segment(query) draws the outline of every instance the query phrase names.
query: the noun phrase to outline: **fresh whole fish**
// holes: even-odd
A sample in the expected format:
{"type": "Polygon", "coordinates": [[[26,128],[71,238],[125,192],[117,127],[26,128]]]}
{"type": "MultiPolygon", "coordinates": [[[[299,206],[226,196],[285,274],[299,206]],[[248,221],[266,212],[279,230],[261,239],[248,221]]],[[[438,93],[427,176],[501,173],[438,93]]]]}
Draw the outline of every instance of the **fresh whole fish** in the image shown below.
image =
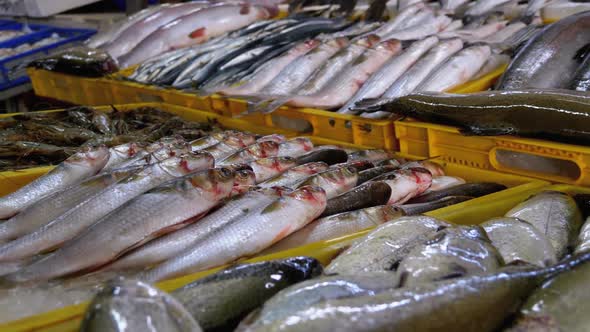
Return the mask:
{"type": "Polygon", "coordinates": [[[297,107],[312,107],[324,109],[331,109],[343,106],[360,88],[363,84],[372,74],[380,69],[385,62],[401,51],[401,43],[396,40],[391,40],[380,43],[374,49],[369,49],[345,68],[340,74],[333,78],[331,82],[326,85],[317,92],[309,95],[292,97],[287,104],[297,107]]]}
{"type": "Polygon", "coordinates": [[[229,135],[220,142],[216,144],[201,150],[210,153],[214,157],[217,162],[224,159],[236,152],[249,146],[255,143],[254,137],[249,137],[249,136],[245,139],[239,135],[229,135]]]}
{"type": "Polygon", "coordinates": [[[301,165],[313,162],[323,162],[329,165],[332,165],[346,162],[348,159],[348,154],[343,150],[339,148],[324,148],[324,146],[320,146],[315,148],[311,151],[303,155],[296,158],[297,165],[301,165]]]}
{"type": "Polygon", "coordinates": [[[9,218],[48,195],[58,190],[64,189],[71,185],[76,183],[99,172],[108,161],[109,155],[109,150],[105,147],[99,147],[97,148],[86,148],[79,152],[71,156],[48,173],[10,194],[0,198],[0,219],[9,218]]]}
{"type": "Polygon", "coordinates": [[[304,309],[327,300],[354,297],[368,295],[373,295],[381,291],[396,288],[399,282],[394,273],[386,272],[376,272],[357,275],[343,275],[322,277],[302,282],[287,288],[281,291],[275,296],[265,303],[261,310],[243,321],[236,331],[246,331],[262,329],[276,321],[289,317],[293,313],[304,309]]]}
{"type": "Polygon", "coordinates": [[[292,62],[286,67],[270,82],[260,90],[260,94],[267,96],[281,96],[288,95],[297,90],[321,65],[342,48],[348,45],[348,40],[345,38],[337,38],[321,44],[304,55],[298,58],[292,62]]]}
{"type": "Polygon", "coordinates": [[[378,98],[409,68],[424,54],[438,42],[437,37],[429,37],[425,39],[414,43],[407,49],[401,53],[401,54],[387,62],[383,67],[369,78],[360,89],[338,112],[346,114],[350,113],[350,109],[357,101],[368,98],[378,98]]]}
{"type": "Polygon", "coordinates": [[[392,190],[390,186],[383,182],[368,182],[356,187],[349,191],[333,198],[329,200],[325,210],[321,216],[324,217],[346,212],[387,204],[392,194],[392,190]]]}
{"type": "Polygon", "coordinates": [[[376,29],[373,33],[381,37],[386,35],[399,28],[403,23],[416,16],[417,13],[425,8],[425,3],[419,2],[400,11],[396,17],[389,21],[384,23],[380,28],[376,29]]]}
{"type": "Polygon", "coordinates": [[[421,168],[411,168],[409,169],[400,169],[373,179],[372,181],[377,181],[385,183],[391,187],[391,195],[387,204],[403,204],[412,198],[421,194],[429,188],[432,182],[432,175],[427,169],[421,168]]]}
{"type": "Polygon", "coordinates": [[[321,173],[314,175],[303,181],[295,185],[295,187],[314,186],[321,187],[325,192],[327,199],[330,199],[350,190],[355,187],[358,179],[358,172],[356,168],[348,166],[344,166],[332,169],[331,169],[321,173]]]}
{"type": "Polygon", "coordinates": [[[570,270],[562,273],[544,283],[542,287],[537,288],[526,301],[519,311],[520,312],[514,325],[504,331],[511,332],[554,331],[563,331],[580,332],[585,331],[590,323],[584,309],[588,299],[589,290],[587,281],[590,276],[590,264],[584,263],[574,267],[570,270]]]}
{"type": "Polygon", "coordinates": [[[153,189],[137,197],[97,222],[53,253],[5,278],[10,281],[19,282],[46,280],[70,274],[79,271],[93,269],[104,265],[126,252],[142,244],[159,235],[172,231],[198,219],[230,194],[234,181],[234,173],[227,169],[221,168],[188,175],[153,189]]]}
{"type": "Polygon", "coordinates": [[[490,274],[475,275],[469,277],[382,291],[375,294],[337,299],[330,299],[285,315],[285,319],[280,320],[268,325],[241,331],[394,331],[398,332],[423,331],[445,331],[490,332],[499,330],[511,314],[522,304],[523,300],[541,284],[544,279],[569,270],[586,263],[590,255],[579,257],[573,257],[553,267],[541,269],[529,266],[508,267],[490,274]]]}
{"type": "Polygon", "coordinates": [[[486,45],[476,45],[464,49],[452,56],[425,79],[421,84],[416,87],[415,91],[430,91],[443,92],[465,83],[478,73],[491,54],[491,48],[486,45]]]}
{"type": "Polygon", "coordinates": [[[431,217],[421,216],[413,217],[402,217],[379,226],[363,238],[357,241],[349,248],[333,260],[325,269],[325,274],[354,274],[365,272],[390,271],[396,268],[394,264],[404,257],[412,248],[424,242],[426,238],[449,226],[446,222],[441,221],[431,217]]]}
{"type": "Polygon", "coordinates": [[[216,159],[218,165],[227,165],[247,163],[261,158],[265,158],[274,157],[278,156],[279,150],[279,143],[271,141],[264,141],[262,142],[256,143],[248,146],[232,154],[225,158],[220,159],[216,159]]]}
{"type": "Polygon", "coordinates": [[[486,232],[492,243],[498,250],[502,256],[505,263],[510,264],[516,262],[523,262],[535,265],[541,267],[551,266],[557,262],[557,258],[555,250],[547,237],[533,225],[516,218],[496,218],[483,223],[481,226],[486,232]]]}
{"type": "Polygon", "coordinates": [[[115,270],[138,269],[157,264],[179,255],[220,228],[246,216],[251,212],[258,211],[263,209],[284,194],[288,194],[292,191],[285,187],[275,187],[259,190],[255,190],[247,192],[240,196],[235,196],[218,209],[197,222],[175,232],[165,235],[146,244],[125,255],[106,268],[108,270],[115,270]]]}
{"type": "Polygon", "coordinates": [[[259,307],[267,300],[283,289],[321,274],[322,268],[320,263],[313,258],[301,257],[295,257],[282,260],[270,261],[236,266],[199,280],[174,291],[170,294],[181,302],[205,330],[224,329],[232,329],[245,316],[251,311],[259,307]]]}
{"type": "Polygon", "coordinates": [[[290,187],[313,175],[326,171],[328,169],[328,165],[323,162],[313,162],[294,167],[290,169],[284,173],[276,177],[259,184],[259,186],[266,188],[270,187],[279,186],[283,186],[290,187]]]}
{"type": "Polygon", "coordinates": [[[145,38],[162,26],[180,17],[199,10],[208,5],[204,2],[194,2],[174,5],[165,7],[153,13],[134,23],[108,44],[102,47],[106,51],[114,58],[118,58],[129,52],[145,38]]]}
{"type": "Polygon", "coordinates": [[[318,92],[332,81],[337,76],[364,53],[369,49],[376,45],[380,40],[378,36],[371,34],[365,37],[361,38],[354,41],[347,47],[340,50],[324,63],[321,68],[316,71],[313,75],[301,88],[297,90],[296,94],[300,96],[303,95],[311,95],[318,92]]]}
{"type": "Polygon", "coordinates": [[[384,39],[412,40],[419,40],[436,34],[444,30],[452,21],[452,19],[444,15],[440,15],[431,20],[429,20],[416,26],[412,26],[405,29],[399,30],[394,31],[384,37],[384,39]]]}
{"type": "Polygon", "coordinates": [[[230,197],[241,195],[255,188],[256,180],[256,176],[253,171],[252,168],[247,165],[240,165],[237,167],[227,167],[229,170],[234,171],[236,175],[234,179],[233,187],[230,193],[230,197]]]}
{"type": "Polygon", "coordinates": [[[316,220],[267,249],[262,254],[269,254],[302,246],[311,243],[333,239],[355,233],[366,229],[375,227],[394,219],[401,217],[403,213],[399,208],[387,205],[384,205],[333,215],[316,220]]]}
{"type": "Polygon", "coordinates": [[[25,209],[18,214],[0,224],[0,241],[13,240],[34,231],[57,218],[71,209],[84,202],[108,187],[140,171],[144,167],[138,166],[108,172],[104,172],[65,189],[45,197],[25,209]]]}
{"type": "Polygon", "coordinates": [[[149,285],[142,282],[128,279],[118,278],[110,282],[98,293],[90,304],[84,316],[80,331],[85,332],[100,332],[147,331],[188,332],[202,332],[201,328],[188,311],[172,296],[149,285]]]}
{"type": "Polygon", "coordinates": [[[505,214],[508,217],[513,217],[521,219],[530,223],[548,238],[554,248],[558,259],[562,258],[568,252],[568,248],[575,246],[577,239],[577,235],[582,225],[582,218],[579,210],[574,200],[569,195],[559,192],[551,191],[547,191],[536,195],[516,206],[505,214]]]}
{"type": "Polygon", "coordinates": [[[428,122],[459,127],[463,134],[484,136],[495,135],[510,135],[551,140],[580,145],[590,145],[590,135],[587,129],[590,125],[588,107],[590,100],[586,93],[567,90],[533,90],[499,92],[495,91],[465,94],[418,93],[395,99],[384,99],[376,102],[371,106],[364,106],[361,111],[384,111],[428,122]],[[528,121],[532,118],[538,119],[534,122],[528,121]]]}
{"type": "Polygon", "coordinates": [[[282,55],[269,61],[258,69],[250,76],[248,81],[243,84],[236,87],[230,87],[217,91],[222,94],[231,96],[250,95],[257,93],[265,86],[271,82],[274,78],[278,76],[280,72],[292,62],[316,47],[320,44],[319,40],[307,40],[297,45],[282,55]]]}
{"type": "Polygon", "coordinates": [[[260,183],[266,181],[279,175],[283,173],[289,169],[296,166],[296,159],[289,157],[272,157],[270,158],[265,158],[256,160],[248,164],[253,170],[256,177],[256,183],[260,183]]]}
{"type": "Polygon", "coordinates": [[[255,254],[259,252],[301,228],[319,216],[323,211],[326,205],[326,195],[323,189],[316,187],[302,187],[292,193],[285,195],[269,205],[259,212],[255,212],[235,222],[220,229],[181,254],[144,273],[141,278],[151,281],[155,281],[210,268],[228,263],[242,257],[255,254]]]}
{"type": "Polygon", "coordinates": [[[282,143],[286,141],[287,140],[285,136],[277,134],[269,134],[271,135],[267,135],[257,138],[256,142],[260,143],[261,142],[268,141],[272,141],[276,143],[282,143]]]}
{"type": "Polygon", "coordinates": [[[576,57],[580,50],[590,44],[590,12],[586,11],[581,13],[572,15],[547,26],[527,42],[519,51],[496,85],[497,90],[515,90],[535,88],[545,89],[556,88],[568,88],[573,78],[579,62],[576,57]]]}
{"type": "Polygon", "coordinates": [[[507,189],[507,187],[500,184],[483,182],[479,183],[467,183],[461,184],[440,190],[430,192],[411,199],[407,202],[410,204],[424,203],[438,200],[445,197],[454,196],[462,196],[479,197],[503,190],[507,189]]]}
{"type": "Polygon", "coordinates": [[[463,277],[470,275],[493,272],[504,264],[502,257],[493,245],[482,228],[478,226],[458,226],[444,229],[430,236],[425,242],[413,248],[399,262],[393,262],[400,277],[400,285],[406,287],[428,282],[463,277]]]}
{"type": "Polygon", "coordinates": [[[249,145],[255,143],[255,139],[254,135],[237,131],[232,130],[216,133],[214,133],[209,136],[190,142],[191,147],[192,151],[197,151],[204,150],[208,148],[212,147],[224,141],[229,137],[233,137],[240,140],[244,145],[249,145]]]}
{"type": "Polygon", "coordinates": [[[406,95],[412,93],[418,86],[438,65],[463,48],[463,42],[459,39],[450,39],[441,41],[435,46],[403,74],[400,78],[396,80],[382,96],[384,98],[394,98],[406,95]]]}
{"type": "Polygon", "coordinates": [[[174,157],[148,167],[108,187],[49,223],[33,232],[0,246],[0,261],[10,261],[25,258],[59,246],[83,231],[95,222],[139,195],[165,182],[186,174],[210,168],[213,166],[213,158],[207,153],[198,152],[193,154],[180,157],[174,157]]]}
{"type": "Polygon", "coordinates": [[[392,154],[384,150],[378,149],[372,149],[370,150],[362,150],[350,153],[349,156],[349,161],[356,161],[363,160],[374,161],[374,162],[392,158],[392,154]]]}
{"type": "Polygon", "coordinates": [[[584,60],[580,65],[576,73],[570,86],[570,89],[581,91],[590,91],[590,50],[586,56],[584,60]]]}

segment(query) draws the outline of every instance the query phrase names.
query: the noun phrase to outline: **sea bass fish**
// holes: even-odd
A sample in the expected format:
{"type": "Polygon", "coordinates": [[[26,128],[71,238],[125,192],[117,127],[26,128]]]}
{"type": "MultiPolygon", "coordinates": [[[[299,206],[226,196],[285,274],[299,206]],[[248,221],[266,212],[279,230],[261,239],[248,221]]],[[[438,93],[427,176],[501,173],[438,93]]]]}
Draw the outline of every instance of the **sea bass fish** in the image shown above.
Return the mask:
{"type": "Polygon", "coordinates": [[[235,30],[248,25],[258,20],[271,18],[276,13],[262,6],[238,5],[227,4],[200,9],[181,17],[162,26],[146,37],[128,53],[119,59],[121,67],[125,68],[167,51],[198,44],[229,31],[235,30]]]}
{"type": "Polygon", "coordinates": [[[268,254],[302,246],[311,243],[328,240],[355,233],[366,229],[375,227],[404,215],[400,208],[387,205],[383,205],[354,211],[333,215],[316,220],[267,249],[262,254],[268,254]]]}
{"type": "Polygon", "coordinates": [[[197,332],[203,331],[190,313],[172,296],[145,283],[133,280],[120,278],[109,282],[95,297],[86,311],[80,330],[84,332],[121,332],[129,330],[140,331],[197,332]]]}
{"type": "Polygon", "coordinates": [[[66,241],[74,237],[98,220],[137,196],[165,182],[180,176],[197,171],[207,169],[213,166],[213,158],[208,153],[196,153],[180,157],[174,157],[148,167],[139,172],[135,173],[100,192],[84,202],[34,232],[0,246],[0,261],[9,261],[28,257],[59,246],[66,241]]]}
{"type": "Polygon", "coordinates": [[[234,184],[234,173],[227,169],[221,168],[188,175],[153,189],[137,197],[98,221],[71,241],[65,243],[60,249],[13,274],[5,276],[5,279],[15,282],[46,280],[70,274],[79,271],[93,269],[106,264],[124,253],[158,236],[182,227],[184,223],[195,221],[229,195],[234,184]]]}
{"type": "Polygon", "coordinates": [[[506,213],[506,217],[513,217],[521,219],[530,223],[548,238],[555,250],[558,259],[562,258],[567,252],[569,247],[575,246],[577,235],[582,225],[582,219],[581,214],[575,202],[569,195],[560,192],[548,191],[536,195],[518,205],[506,213]]]}
{"type": "Polygon", "coordinates": [[[136,249],[125,255],[106,268],[112,270],[137,269],[155,265],[182,253],[182,252],[222,227],[248,215],[250,212],[261,210],[283,195],[291,192],[292,190],[285,187],[275,187],[265,189],[249,191],[239,196],[235,196],[218,209],[197,222],[175,232],[165,235],[146,244],[136,249]]]}
{"type": "Polygon", "coordinates": [[[363,238],[357,241],[348,249],[334,259],[325,269],[325,274],[356,274],[361,272],[390,271],[395,268],[394,262],[396,263],[407,254],[412,247],[424,242],[426,238],[445,228],[449,227],[449,224],[431,217],[419,216],[414,217],[402,217],[379,226],[363,238]]]}
{"type": "Polygon", "coordinates": [[[109,150],[105,147],[87,148],[71,156],[48,173],[10,194],[0,198],[0,219],[9,218],[48,195],[56,191],[61,190],[86,178],[94,175],[100,171],[108,161],[109,155],[109,150]]]}
{"type": "Polygon", "coordinates": [[[288,259],[241,265],[227,269],[187,285],[174,291],[170,294],[180,301],[205,330],[220,329],[233,329],[241,319],[251,311],[259,307],[268,299],[283,289],[321,274],[322,268],[320,263],[313,258],[301,257],[288,258],[288,259]]]}
{"type": "Polygon", "coordinates": [[[102,173],[50,195],[45,197],[13,217],[0,224],[0,240],[4,241],[8,240],[12,240],[25,235],[52,221],[73,208],[89,199],[111,185],[116,183],[143,169],[143,165],[102,173]]]}
{"type": "Polygon", "coordinates": [[[590,12],[586,11],[565,18],[547,26],[527,42],[519,51],[496,85],[496,90],[515,90],[535,88],[543,89],[558,88],[568,88],[574,76],[579,63],[576,56],[582,48],[587,46],[590,42],[590,12]]]}
{"type": "Polygon", "coordinates": [[[193,246],[182,254],[167,261],[142,275],[142,279],[153,281],[169,278],[225,264],[245,256],[255,254],[275,243],[306,225],[322,213],[326,205],[326,195],[323,189],[316,187],[302,187],[292,193],[283,196],[263,209],[240,219],[230,225],[225,226],[193,246]]]}
{"type": "Polygon", "coordinates": [[[329,166],[323,162],[312,162],[297,166],[290,169],[284,173],[276,177],[259,184],[260,187],[266,188],[276,186],[284,186],[289,187],[294,185],[309,177],[327,170],[329,166]]]}
{"type": "Polygon", "coordinates": [[[505,263],[510,264],[516,262],[524,262],[541,267],[551,266],[558,261],[555,250],[546,236],[532,225],[519,219],[513,218],[496,218],[486,222],[481,225],[486,232],[492,243],[499,251],[502,256],[505,263]]]}
{"type": "Polygon", "coordinates": [[[443,331],[487,332],[496,331],[502,327],[506,320],[531,292],[540,285],[544,278],[566,271],[586,263],[590,255],[574,257],[553,267],[542,269],[529,266],[509,267],[490,273],[414,286],[385,290],[374,294],[338,299],[331,299],[285,315],[285,318],[266,325],[241,331],[397,331],[401,332],[438,330],[443,331]]]}

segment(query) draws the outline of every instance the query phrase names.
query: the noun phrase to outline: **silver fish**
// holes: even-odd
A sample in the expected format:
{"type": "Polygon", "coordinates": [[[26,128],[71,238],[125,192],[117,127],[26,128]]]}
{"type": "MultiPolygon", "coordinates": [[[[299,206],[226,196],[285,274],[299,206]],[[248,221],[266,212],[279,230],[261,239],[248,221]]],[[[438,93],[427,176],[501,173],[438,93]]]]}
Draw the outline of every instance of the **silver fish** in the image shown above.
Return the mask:
{"type": "Polygon", "coordinates": [[[128,160],[136,156],[143,149],[142,144],[134,143],[128,143],[122,145],[116,146],[109,149],[109,159],[105,166],[103,167],[102,172],[107,171],[119,167],[119,165],[128,160]]]}
{"type": "Polygon", "coordinates": [[[402,216],[403,212],[399,208],[388,205],[383,205],[329,216],[314,221],[300,230],[292,234],[264,251],[262,254],[269,254],[302,246],[311,243],[333,239],[355,233],[366,229],[375,227],[402,216]]]}
{"type": "Polygon", "coordinates": [[[403,24],[412,18],[416,16],[417,13],[425,8],[425,3],[419,2],[402,10],[391,20],[385,23],[379,28],[372,32],[378,36],[382,37],[395,30],[399,28],[403,24]]]}
{"type": "Polygon", "coordinates": [[[262,211],[253,213],[219,229],[180,255],[163,263],[155,268],[143,274],[140,278],[151,281],[161,280],[186,274],[225,264],[242,257],[255,254],[275,243],[306,225],[322,213],[325,208],[327,199],[323,189],[315,187],[304,187],[280,198],[276,201],[265,207],[262,211]]]}
{"type": "Polygon", "coordinates": [[[357,241],[348,249],[334,259],[325,269],[325,274],[356,274],[362,272],[366,272],[389,271],[393,269],[393,264],[396,263],[408,253],[410,248],[421,243],[429,236],[444,228],[449,227],[449,224],[431,217],[419,216],[414,217],[402,217],[379,226],[363,238],[357,241]]]}
{"type": "Polygon", "coordinates": [[[429,37],[425,39],[414,43],[399,55],[390,60],[378,71],[371,76],[363,85],[360,89],[337,113],[348,114],[352,112],[348,109],[361,99],[372,98],[378,98],[410,67],[424,54],[438,42],[437,37],[429,37]]]}
{"type": "Polygon", "coordinates": [[[167,183],[140,195],[98,221],[76,237],[51,254],[12,274],[5,276],[6,281],[21,282],[47,280],[84,270],[95,269],[108,263],[127,251],[148,241],[152,238],[180,227],[185,223],[195,221],[229,195],[234,184],[234,173],[228,169],[220,168],[189,175],[167,183]]]}
{"type": "Polygon", "coordinates": [[[327,170],[329,166],[323,162],[313,162],[294,167],[282,174],[276,177],[259,184],[260,187],[266,188],[276,186],[284,186],[289,187],[294,185],[309,177],[327,170]]]}
{"type": "Polygon", "coordinates": [[[213,166],[213,158],[208,153],[197,153],[181,157],[174,157],[148,167],[113,185],[108,187],[84,202],[34,232],[0,246],[0,261],[7,261],[25,258],[59,246],[66,241],[72,238],[103,217],[137,196],[173,178],[197,171],[207,169],[213,166]]]}
{"type": "Polygon", "coordinates": [[[289,157],[272,157],[270,158],[265,158],[256,160],[249,163],[248,164],[253,170],[256,177],[256,183],[260,183],[280,175],[297,165],[296,159],[289,157]]]}
{"type": "Polygon", "coordinates": [[[481,16],[490,12],[495,8],[510,1],[511,0],[477,0],[474,5],[465,12],[465,16],[474,17],[481,16]]]}
{"type": "Polygon", "coordinates": [[[452,19],[444,15],[440,15],[435,17],[434,19],[423,23],[416,26],[412,26],[405,29],[399,30],[394,31],[383,38],[387,39],[410,40],[416,40],[425,38],[436,34],[444,30],[452,21],[452,19]]]}
{"type": "Polygon", "coordinates": [[[350,190],[355,187],[358,179],[358,172],[356,168],[349,166],[341,166],[312,176],[301,182],[295,185],[295,187],[310,186],[317,186],[322,188],[325,192],[327,198],[330,199],[350,190]]]}
{"type": "Polygon", "coordinates": [[[109,155],[109,150],[105,147],[87,148],[71,156],[48,173],[10,194],[0,198],[0,219],[9,218],[48,195],[56,191],[62,190],[69,186],[98,173],[108,161],[109,155]]]}
{"type": "Polygon", "coordinates": [[[430,186],[432,182],[432,176],[430,172],[423,168],[412,168],[408,169],[402,169],[391,172],[373,179],[372,182],[382,182],[390,186],[391,190],[391,195],[387,204],[395,204],[400,205],[415,197],[420,195],[426,191],[430,186]]]}
{"type": "Polygon", "coordinates": [[[228,201],[219,209],[195,223],[177,231],[154,240],[138,248],[106,267],[107,270],[117,270],[136,269],[151,266],[172,258],[180,254],[225,225],[230,224],[254,211],[257,211],[262,209],[282,195],[290,192],[290,189],[283,187],[275,187],[266,189],[250,191],[240,196],[237,196],[228,201]]]}

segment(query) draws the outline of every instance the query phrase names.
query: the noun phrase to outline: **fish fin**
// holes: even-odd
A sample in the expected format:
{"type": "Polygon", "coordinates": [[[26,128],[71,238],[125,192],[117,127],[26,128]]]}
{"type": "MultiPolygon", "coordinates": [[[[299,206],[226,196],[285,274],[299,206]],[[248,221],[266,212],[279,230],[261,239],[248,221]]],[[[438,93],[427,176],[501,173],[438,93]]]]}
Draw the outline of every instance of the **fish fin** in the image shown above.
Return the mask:
{"type": "Polygon", "coordinates": [[[204,26],[193,31],[189,34],[189,38],[191,39],[195,39],[199,38],[204,37],[206,32],[206,28],[204,26]]]}

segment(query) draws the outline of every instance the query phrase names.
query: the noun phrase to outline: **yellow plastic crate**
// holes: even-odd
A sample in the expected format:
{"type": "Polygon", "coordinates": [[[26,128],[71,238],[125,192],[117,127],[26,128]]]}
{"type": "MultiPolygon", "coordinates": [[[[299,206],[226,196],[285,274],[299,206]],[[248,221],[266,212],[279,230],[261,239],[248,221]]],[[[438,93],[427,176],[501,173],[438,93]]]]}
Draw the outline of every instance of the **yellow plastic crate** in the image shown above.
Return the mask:
{"type": "Polygon", "coordinates": [[[424,158],[437,156],[446,161],[481,169],[494,170],[532,177],[558,183],[565,183],[583,186],[590,185],[590,147],[579,146],[534,139],[518,138],[510,136],[462,136],[457,128],[407,120],[395,121],[395,130],[401,153],[424,158]],[[549,163],[551,167],[539,168],[549,163]]]}
{"type": "MultiPolygon", "coordinates": [[[[427,213],[429,215],[459,224],[478,224],[508,211],[513,205],[514,197],[525,198],[547,186],[547,182],[535,180],[520,176],[477,169],[450,163],[440,162],[447,174],[461,177],[469,181],[493,181],[507,185],[509,189],[462,203],[427,213]]],[[[79,304],[11,322],[0,326],[0,331],[76,331],[87,304],[79,304]]],[[[366,234],[368,230],[340,238],[322,242],[266,256],[255,257],[244,262],[254,262],[298,256],[309,256],[314,257],[326,264],[344,247],[350,244],[352,240],[366,234]]],[[[176,289],[196,280],[219,270],[218,268],[193,274],[172,280],[162,282],[157,285],[162,289],[168,291],[176,289]]],[[[137,105],[116,106],[123,110],[137,107],[137,105]]],[[[176,113],[182,109],[174,107],[176,113]]],[[[244,130],[244,128],[233,127],[231,128],[244,130]]],[[[4,183],[0,178],[0,187],[4,183]]],[[[192,119],[198,120],[198,115],[192,119]]]]}

